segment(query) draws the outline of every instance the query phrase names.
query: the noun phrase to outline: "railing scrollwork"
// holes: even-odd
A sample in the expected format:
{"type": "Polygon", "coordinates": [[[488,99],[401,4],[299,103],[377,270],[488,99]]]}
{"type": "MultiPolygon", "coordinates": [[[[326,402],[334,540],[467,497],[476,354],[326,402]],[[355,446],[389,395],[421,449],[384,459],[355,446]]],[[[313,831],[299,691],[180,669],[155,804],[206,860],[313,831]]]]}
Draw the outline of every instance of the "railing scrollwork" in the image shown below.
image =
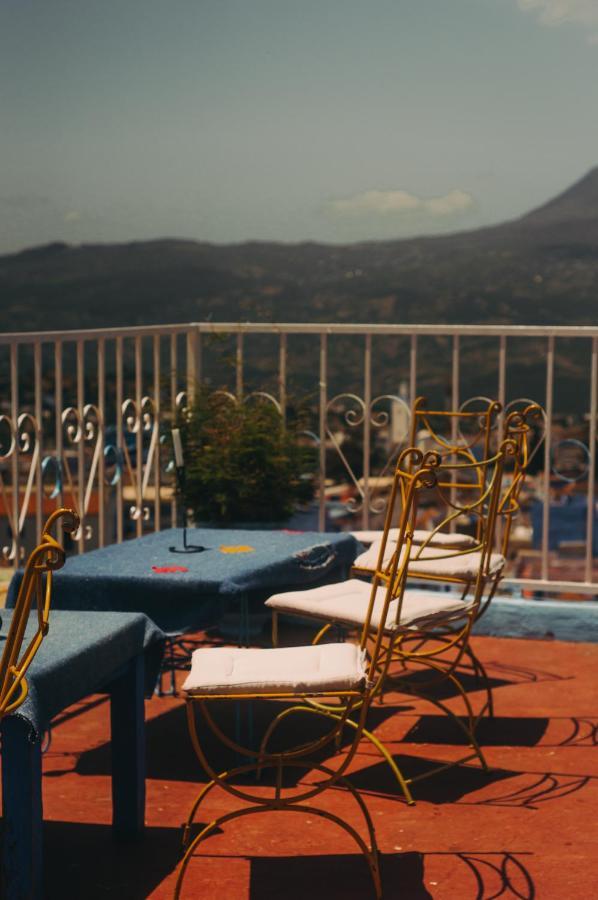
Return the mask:
{"type": "Polygon", "coordinates": [[[30,413],[21,413],[15,422],[5,415],[0,416],[0,494],[10,530],[10,543],[2,547],[2,556],[9,561],[19,561],[23,555],[21,544],[25,523],[34,495],[35,484],[39,469],[41,447],[39,423],[30,413]],[[11,484],[7,485],[3,464],[8,464],[6,468],[11,470],[11,484]]]}
{"type": "Polygon", "coordinates": [[[134,491],[136,501],[128,507],[129,518],[135,521],[150,521],[150,509],[144,502],[152,473],[155,455],[159,446],[159,424],[154,400],[148,396],[143,396],[140,403],[130,398],[124,399],[121,410],[124,438],[122,450],[125,472],[134,491]],[[137,436],[134,447],[135,461],[132,460],[133,448],[126,439],[127,434],[137,436]]]}

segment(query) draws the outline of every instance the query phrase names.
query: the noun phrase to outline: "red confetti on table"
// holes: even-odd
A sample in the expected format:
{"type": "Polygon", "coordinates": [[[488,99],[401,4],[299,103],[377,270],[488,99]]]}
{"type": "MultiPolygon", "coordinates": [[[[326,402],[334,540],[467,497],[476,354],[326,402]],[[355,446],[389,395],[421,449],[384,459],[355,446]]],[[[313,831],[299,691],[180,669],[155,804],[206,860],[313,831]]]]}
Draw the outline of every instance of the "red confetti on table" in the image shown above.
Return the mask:
{"type": "Polygon", "coordinates": [[[153,565],[151,570],[159,574],[168,573],[175,573],[180,572],[184,573],[189,571],[187,567],[175,565],[167,566],[157,566],[153,565]]]}

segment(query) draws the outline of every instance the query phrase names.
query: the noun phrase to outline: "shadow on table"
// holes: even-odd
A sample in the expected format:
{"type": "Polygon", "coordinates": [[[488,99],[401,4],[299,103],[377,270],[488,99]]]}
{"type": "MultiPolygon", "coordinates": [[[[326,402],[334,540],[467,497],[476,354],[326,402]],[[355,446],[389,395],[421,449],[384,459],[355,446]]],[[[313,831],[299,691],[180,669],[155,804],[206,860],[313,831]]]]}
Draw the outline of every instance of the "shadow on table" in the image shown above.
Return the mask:
{"type": "Polygon", "coordinates": [[[61,822],[45,822],[44,830],[45,897],[63,900],[102,900],[112,897],[116,900],[145,900],[173,870],[181,859],[180,828],[147,828],[144,839],[138,842],[114,843],[111,826],[61,822]]]}

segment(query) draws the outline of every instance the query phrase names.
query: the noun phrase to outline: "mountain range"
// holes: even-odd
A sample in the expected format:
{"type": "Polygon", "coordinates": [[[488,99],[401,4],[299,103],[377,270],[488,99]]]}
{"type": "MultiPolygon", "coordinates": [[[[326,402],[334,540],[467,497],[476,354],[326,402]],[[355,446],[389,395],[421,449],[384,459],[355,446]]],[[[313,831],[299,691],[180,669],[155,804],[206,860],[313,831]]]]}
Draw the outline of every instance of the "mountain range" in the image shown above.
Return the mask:
{"type": "Polygon", "coordinates": [[[35,330],[169,323],[211,319],[215,321],[299,321],[551,324],[595,324],[598,298],[598,166],[568,190],[523,217],[494,226],[442,236],[336,245],[308,242],[293,244],[255,241],[231,245],[170,239],[114,244],[47,244],[0,257],[0,331],[35,330]]]}

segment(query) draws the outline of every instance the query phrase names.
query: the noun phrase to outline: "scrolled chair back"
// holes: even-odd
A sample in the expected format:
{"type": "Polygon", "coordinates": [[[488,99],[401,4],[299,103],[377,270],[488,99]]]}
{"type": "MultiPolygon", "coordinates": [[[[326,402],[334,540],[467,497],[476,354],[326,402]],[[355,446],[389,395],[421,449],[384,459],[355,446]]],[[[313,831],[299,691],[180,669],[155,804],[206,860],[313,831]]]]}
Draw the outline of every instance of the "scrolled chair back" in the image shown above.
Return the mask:
{"type": "Polygon", "coordinates": [[[397,461],[391,491],[386,510],[384,529],[375,570],[372,577],[370,599],[362,629],[360,644],[363,650],[368,643],[374,610],[379,588],[386,588],[374,647],[370,650],[369,677],[371,682],[375,681],[383,641],[384,627],[388,617],[391,603],[398,597],[402,597],[407,578],[407,565],[412,548],[417,516],[418,502],[421,493],[434,487],[437,482],[437,470],[441,459],[436,452],[424,452],[413,446],[402,451],[397,461]],[[389,566],[384,563],[391,525],[398,519],[397,548],[393,555],[389,566]]]}
{"type": "Polygon", "coordinates": [[[518,453],[517,442],[510,436],[502,441],[496,453],[483,459],[464,460],[459,457],[439,459],[435,469],[434,500],[444,511],[442,518],[417,547],[412,556],[413,560],[425,558],[427,552],[433,545],[435,536],[441,532],[450,532],[456,523],[465,517],[471,521],[476,540],[463,550],[447,549],[447,555],[464,555],[481,553],[482,573],[486,574],[485,567],[494,547],[497,525],[504,501],[503,482],[506,461],[510,458],[516,459],[518,453]]]}
{"type": "MultiPolygon", "coordinates": [[[[474,590],[470,609],[473,616],[482,598],[484,586],[491,574],[492,554],[500,508],[502,483],[505,460],[518,452],[514,439],[505,439],[495,454],[483,460],[447,460],[434,450],[424,453],[416,448],[407,448],[399,457],[387,507],[385,525],[375,568],[372,574],[372,592],[368,613],[362,633],[363,645],[370,630],[375,596],[381,586],[386,588],[381,622],[386,623],[391,603],[395,601],[392,615],[400,622],[403,598],[409,569],[433,556],[434,561],[447,560],[470,556],[475,562],[475,572],[471,583],[474,590]],[[453,548],[440,549],[433,547],[436,533],[449,531],[452,523],[464,515],[470,516],[477,538],[464,550],[453,548]],[[445,510],[442,519],[422,542],[414,543],[418,509],[424,497],[445,510]],[[392,539],[390,559],[387,550],[392,525],[398,526],[392,539]]],[[[384,625],[380,625],[378,633],[381,642],[384,625]]]]}
{"type": "Polygon", "coordinates": [[[511,409],[505,416],[503,431],[504,439],[510,441],[514,446],[514,451],[511,455],[512,459],[511,480],[500,500],[499,513],[504,520],[503,539],[502,537],[503,551],[506,555],[513,521],[520,509],[519,500],[531,461],[537,454],[545,438],[547,425],[545,410],[538,404],[531,401],[521,408],[511,409]]]}
{"type": "Polygon", "coordinates": [[[418,447],[423,450],[432,450],[438,453],[442,458],[459,456],[472,461],[476,458],[487,459],[490,454],[492,434],[496,429],[502,406],[498,401],[483,397],[473,397],[466,401],[456,410],[437,410],[428,407],[427,397],[419,396],[414,402],[412,411],[410,441],[411,447],[418,447]],[[426,447],[420,445],[423,439],[426,447]],[[426,435],[425,439],[421,437],[422,433],[426,435]]]}
{"type": "Polygon", "coordinates": [[[51,514],[44,526],[40,542],[28,557],[19,589],[0,662],[0,719],[12,712],[25,700],[28,690],[26,673],[43,639],[48,634],[53,572],[64,566],[65,554],[63,547],[50,532],[58,520],[67,533],[75,533],[79,526],[79,517],[72,509],[61,508],[51,514]],[[24,648],[23,643],[29,618],[34,606],[37,620],[37,627],[24,648]]]}

